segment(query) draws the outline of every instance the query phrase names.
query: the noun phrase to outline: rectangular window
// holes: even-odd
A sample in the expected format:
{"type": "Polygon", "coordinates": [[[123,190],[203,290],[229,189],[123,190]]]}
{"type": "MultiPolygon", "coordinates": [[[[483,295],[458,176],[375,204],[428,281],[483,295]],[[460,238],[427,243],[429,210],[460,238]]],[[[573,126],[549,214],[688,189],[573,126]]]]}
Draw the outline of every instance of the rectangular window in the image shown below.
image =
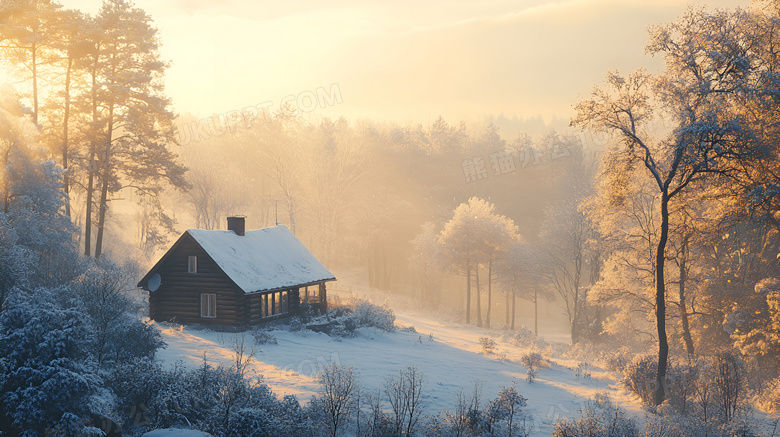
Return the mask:
{"type": "Polygon", "coordinates": [[[188,256],[188,273],[197,273],[197,256],[188,256]]]}
{"type": "Polygon", "coordinates": [[[216,293],[201,293],[201,317],[206,318],[216,318],[216,293]]]}
{"type": "Polygon", "coordinates": [[[260,298],[261,313],[261,317],[264,318],[268,317],[267,306],[267,295],[261,295],[260,298]]]}
{"type": "Polygon", "coordinates": [[[281,303],[280,294],[281,293],[278,292],[274,293],[274,314],[280,314],[281,312],[281,303]]]}
{"type": "Polygon", "coordinates": [[[283,291],[281,294],[282,305],[281,312],[285,313],[289,312],[288,293],[287,291],[283,291]]]}

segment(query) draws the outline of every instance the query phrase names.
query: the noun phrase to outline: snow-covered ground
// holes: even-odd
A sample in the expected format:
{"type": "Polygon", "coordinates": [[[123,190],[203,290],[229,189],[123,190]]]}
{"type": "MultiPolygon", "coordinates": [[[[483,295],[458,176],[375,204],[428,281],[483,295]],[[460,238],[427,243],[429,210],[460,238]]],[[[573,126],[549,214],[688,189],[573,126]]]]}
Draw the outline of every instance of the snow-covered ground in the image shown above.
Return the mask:
{"type": "MultiPolygon", "coordinates": [[[[600,392],[607,392],[619,406],[642,417],[641,408],[637,399],[626,394],[617,387],[616,374],[591,366],[592,378],[580,379],[575,376],[576,361],[551,354],[551,367],[540,369],[534,383],[526,382],[526,367],[520,364],[520,357],[527,351],[499,338],[505,331],[484,329],[460,324],[437,321],[428,316],[410,311],[396,312],[398,326],[415,326],[416,332],[402,330],[392,333],[362,329],[358,337],[341,339],[308,331],[296,333],[281,329],[273,331],[279,344],[258,345],[251,371],[262,376],[265,382],[279,395],[294,395],[304,404],[319,390],[315,376],[325,363],[332,361],[355,368],[363,389],[380,390],[386,378],[397,375],[399,371],[413,364],[423,373],[426,413],[433,414],[445,409],[454,410],[459,389],[469,396],[476,381],[481,382],[483,402],[494,398],[501,387],[517,383],[517,389],[528,401],[527,411],[533,418],[537,435],[551,435],[553,422],[562,417],[576,417],[585,400],[600,392]],[[494,353],[485,354],[478,340],[482,337],[492,337],[498,343],[494,353]]],[[[246,344],[254,344],[251,334],[222,333],[158,323],[168,347],[158,352],[158,359],[169,365],[181,360],[187,366],[199,366],[205,352],[209,360],[230,365],[233,355],[231,348],[236,336],[245,335],[246,344]]]]}

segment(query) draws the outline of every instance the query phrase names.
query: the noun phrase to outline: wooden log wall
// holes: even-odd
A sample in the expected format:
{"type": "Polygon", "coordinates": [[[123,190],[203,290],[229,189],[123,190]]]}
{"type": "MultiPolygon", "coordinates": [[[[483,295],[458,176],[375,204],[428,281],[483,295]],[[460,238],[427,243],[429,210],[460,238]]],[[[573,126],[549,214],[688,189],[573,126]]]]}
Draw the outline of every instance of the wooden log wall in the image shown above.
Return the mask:
{"type": "Polygon", "coordinates": [[[242,323],[244,318],[242,307],[244,293],[226,276],[206,252],[189,236],[185,236],[183,241],[178,244],[174,252],[157,271],[161,276],[161,284],[158,290],[149,293],[150,317],[157,321],[174,321],[180,323],[192,323],[237,325],[242,323]],[[200,301],[201,293],[216,293],[216,318],[200,318],[200,301]],[[197,273],[188,273],[188,258],[191,254],[197,256],[197,273]]]}

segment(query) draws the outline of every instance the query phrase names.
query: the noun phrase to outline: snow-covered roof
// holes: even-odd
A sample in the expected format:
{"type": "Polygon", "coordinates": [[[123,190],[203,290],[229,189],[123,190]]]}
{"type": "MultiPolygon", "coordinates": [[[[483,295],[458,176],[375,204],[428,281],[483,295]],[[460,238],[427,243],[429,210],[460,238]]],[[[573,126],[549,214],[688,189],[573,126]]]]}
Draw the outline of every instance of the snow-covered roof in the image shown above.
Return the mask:
{"type": "Polygon", "coordinates": [[[248,231],[242,237],[229,230],[211,230],[191,229],[187,231],[229,277],[237,285],[246,293],[283,288],[334,280],[335,276],[322,265],[284,225],[248,231]]]}

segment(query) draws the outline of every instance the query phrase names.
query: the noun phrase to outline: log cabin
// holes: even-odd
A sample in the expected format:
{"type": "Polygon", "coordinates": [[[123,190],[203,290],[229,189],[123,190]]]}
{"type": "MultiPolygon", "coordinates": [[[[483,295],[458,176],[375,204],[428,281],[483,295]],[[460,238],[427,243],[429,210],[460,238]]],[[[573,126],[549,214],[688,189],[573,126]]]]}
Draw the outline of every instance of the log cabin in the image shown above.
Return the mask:
{"type": "Polygon", "coordinates": [[[228,230],[189,229],[183,234],[138,283],[139,287],[149,292],[149,317],[156,321],[171,321],[179,323],[199,323],[213,325],[244,325],[261,323],[298,314],[305,302],[323,313],[327,308],[326,282],[337,280],[284,225],[245,231],[245,217],[228,217],[228,230]]]}

